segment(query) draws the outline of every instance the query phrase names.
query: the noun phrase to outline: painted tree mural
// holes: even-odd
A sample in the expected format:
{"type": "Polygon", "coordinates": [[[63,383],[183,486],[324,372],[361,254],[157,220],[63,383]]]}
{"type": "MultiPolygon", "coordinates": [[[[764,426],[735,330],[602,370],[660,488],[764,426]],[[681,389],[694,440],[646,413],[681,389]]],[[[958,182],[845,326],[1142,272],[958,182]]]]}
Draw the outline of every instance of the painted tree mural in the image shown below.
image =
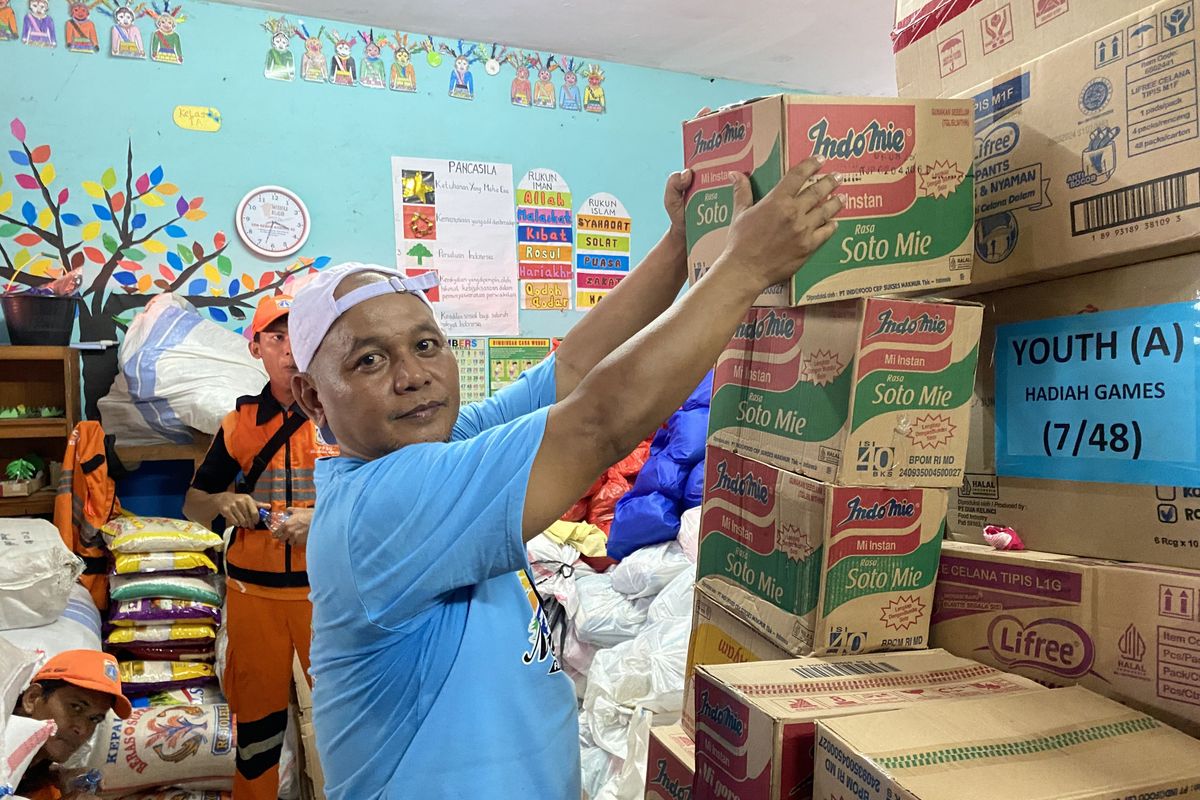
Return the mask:
{"type": "MultiPolygon", "coordinates": [[[[15,118],[9,127],[17,145],[7,153],[17,170],[12,177],[20,191],[16,197],[0,171],[0,277],[9,289],[17,283],[31,288],[47,284],[71,269],[83,269],[79,325],[82,341],[112,339],[157,292],[177,292],[216,322],[235,326],[246,319],[262,294],[279,290],[292,276],[322,268],[330,259],[303,259],[283,269],[268,271],[257,277],[244,273],[235,276],[226,234],[220,231],[202,239],[188,232],[207,216],[202,195],[190,197],[167,179],[162,165],[140,173],[135,169],[132,140],[128,143],[123,170],[107,167],[96,181],[82,181],[81,193],[56,184],[58,177],[49,144],[29,144],[24,123],[15,118]]],[[[117,372],[116,348],[83,354],[87,416],[98,419],[96,401],[107,392],[117,372]]]]}

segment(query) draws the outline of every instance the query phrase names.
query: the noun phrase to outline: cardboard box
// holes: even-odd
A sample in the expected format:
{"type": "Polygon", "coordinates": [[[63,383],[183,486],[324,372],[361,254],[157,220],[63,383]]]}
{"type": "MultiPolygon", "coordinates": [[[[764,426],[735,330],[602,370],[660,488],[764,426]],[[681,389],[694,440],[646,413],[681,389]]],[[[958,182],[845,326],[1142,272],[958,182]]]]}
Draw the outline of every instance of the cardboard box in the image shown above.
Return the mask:
{"type": "Polygon", "coordinates": [[[651,729],[648,753],[645,800],[687,800],[691,797],[695,762],[695,745],[689,735],[678,725],[655,727],[651,729]]]}
{"type": "Polygon", "coordinates": [[[973,187],[970,101],[832,97],[812,95],[776,95],[729,107],[683,124],[684,164],[696,172],[687,198],[687,231],[690,279],[698,280],[723,251],[732,214],[731,170],[749,175],[756,200],[766,194],[792,166],[815,154],[828,158],[823,171],[840,173],[845,179],[837,193],[845,202],[837,234],[808,258],[788,286],[774,286],[761,296],[758,305],[781,307],[810,304],[890,292],[933,291],[970,282],[972,258],[973,187]]]}
{"type": "Polygon", "coordinates": [[[1141,800],[1200,796],[1200,742],[1137,712],[1078,687],[1038,693],[988,697],[932,707],[916,706],[883,713],[818,722],[816,800],[903,798],[907,800],[1063,800],[1141,800]]]}
{"type": "Polygon", "coordinates": [[[986,80],[1013,69],[1135,11],[1143,4],[1137,0],[1015,0],[897,0],[893,38],[898,91],[900,97],[945,97],[961,93],[986,80]]]}
{"type": "MultiPolygon", "coordinates": [[[[1127,308],[1138,321],[1151,316],[1149,309],[1193,303],[1200,295],[1200,255],[1194,254],[1035,285],[1003,290],[973,297],[986,307],[980,343],[981,356],[970,413],[966,480],[959,490],[951,494],[948,530],[952,538],[980,543],[982,527],[989,524],[1013,525],[1030,549],[1200,569],[1200,488],[1176,485],[1185,473],[1174,473],[1174,480],[1160,485],[1102,483],[996,476],[995,348],[997,326],[1127,308]]],[[[1153,384],[1195,362],[1189,358],[1177,364],[1150,359],[1140,366],[1128,363],[1133,354],[1122,347],[1123,368],[1104,366],[1112,378],[1084,380],[1082,372],[1070,364],[1059,365],[1049,385],[1072,385],[1096,383],[1153,384]]],[[[1158,400],[1132,403],[1145,409],[1136,416],[1151,426],[1168,419],[1172,428],[1166,442],[1196,441],[1198,424],[1194,401],[1177,392],[1158,400]]],[[[1139,466],[1131,461],[1100,460],[1104,454],[1083,447],[1084,459],[1106,466],[1121,465],[1131,480],[1139,466]]],[[[1102,419],[1108,402],[1099,402],[1095,411],[1070,417],[1102,419]]],[[[1051,413],[1059,403],[1042,403],[1049,421],[1067,419],[1067,414],[1051,413]]],[[[1055,469],[1065,469],[1067,461],[1060,456],[1053,461],[1055,469]]],[[[1047,339],[1061,322],[1046,322],[1047,339]]],[[[1196,312],[1189,306],[1183,310],[1194,318],[1196,312]]]]}
{"type": "Polygon", "coordinates": [[[999,552],[983,546],[946,542],[942,556],[931,635],[934,645],[1054,686],[1080,684],[1152,714],[1190,733],[1200,732],[1200,572],[1075,558],[1033,551],[999,552]]]}
{"type": "Polygon", "coordinates": [[[752,309],[720,357],[715,368],[709,430],[710,443],[825,482],[861,486],[956,487],[962,484],[969,427],[969,406],[977,360],[982,308],[973,304],[872,298],[788,309],[752,309]]]}
{"type": "Polygon", "coordinates": [[[697,667],[695,800],[734,798],[741,800],[790,800],[812,796],[814,731],[818,720],[919,704],[989,695],[1032,692],[1047,694],[1034,682],[937,650],[862,656],[815,658],[734,665],[697,667]]]}
{"type": "Polygon", "coordinates": [[[994,289],[1167,257],[1200,249],[1200,111],[1197,106],[1197,40],[1193,0],[1171,0],[1148,7],[968,92],[976,107],[976,261],[973,274],[973,289],[994,289]]]}
{"type": "Polygon", "coordinates": [[[690,735],[694,735],[694,671],[696,666],[787,659],[792,655],[761,634],[731,610],[727,609],[705,589],[707,579],[701,579],[695,588],[693,623],[685,670],[685,687],[682,716],[682,728],[690,735]]]}
{"type": "Polygon", "coordinates": [[[298,756],[298,764],[301,778],[300,787],[302,800],[324,800],[325,796],[324,792],[325,780],[318,753],[312,718],[312,694],[303,668],[298,658],[294,655],[293,662],[292,702],[296,718],[301,747],[298,756]]]}
{"type": "Polygon", "coordinates": [[[708,592],[781,648],[794,655],[925,648],[947,497],[943,490],[832,487],[710,446],[707,451],[705,494],[701,522],[698,574],[708,592]]]}

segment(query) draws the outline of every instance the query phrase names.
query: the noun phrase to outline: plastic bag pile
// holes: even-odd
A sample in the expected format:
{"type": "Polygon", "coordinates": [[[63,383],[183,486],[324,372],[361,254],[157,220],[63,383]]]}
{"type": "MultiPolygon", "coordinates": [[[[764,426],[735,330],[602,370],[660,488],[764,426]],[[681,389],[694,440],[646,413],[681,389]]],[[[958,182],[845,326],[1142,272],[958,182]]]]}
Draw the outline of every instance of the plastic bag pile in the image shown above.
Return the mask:
{"type": "Polygon", "coordinates": [[[695,575],[695,546],[698,535],[700,508],[685,512],[669,540],[638,549],[601,574],[582,561],[577,550],[541,535],[527,543],[533,576],[548,615],[563,669],[574,680],[580,701],[581,757],[584,789],[590,800],[619,800],[642,797],[650,725],[677,723],[682,710],[683,676],[690,633],[695,575]]]}

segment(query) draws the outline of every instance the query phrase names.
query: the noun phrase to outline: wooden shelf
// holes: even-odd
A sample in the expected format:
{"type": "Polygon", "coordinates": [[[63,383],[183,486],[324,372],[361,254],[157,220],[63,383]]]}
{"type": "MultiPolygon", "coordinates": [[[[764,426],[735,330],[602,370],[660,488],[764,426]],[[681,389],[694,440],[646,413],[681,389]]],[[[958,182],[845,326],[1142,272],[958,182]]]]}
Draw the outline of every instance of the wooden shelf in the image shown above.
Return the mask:
{"type": "Polygon", "coordinates": [[[7,517],[52,514],[56,492],[55,488],[47,487],[31,495],[24,497],[0,498],[0,516],[7,517]]]}
{"type": "Polygon", "coordinates": [[[212,440],[212,436],[196,432],[192,443],[182,444],[168,444],[133,446],[117,446],[117,455],[124,467],[133,468],[145,461],[166,461],[177,460],[190,461],[198,466],[204,459],[212,440]]]}
{"type": "Polygon", "coordinates": [[[0,419],[0,439],[27,438],[57,438],[69,436],[70,432],[66,419],[60,418],[22,418],[0,419]]]}

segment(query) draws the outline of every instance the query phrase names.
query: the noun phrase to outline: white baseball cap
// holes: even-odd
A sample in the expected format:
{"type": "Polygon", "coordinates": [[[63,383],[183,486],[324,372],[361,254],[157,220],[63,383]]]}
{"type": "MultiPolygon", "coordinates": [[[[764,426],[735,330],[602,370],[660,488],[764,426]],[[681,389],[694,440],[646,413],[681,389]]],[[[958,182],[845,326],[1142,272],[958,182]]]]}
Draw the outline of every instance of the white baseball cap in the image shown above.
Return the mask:
{"type": "Polygon", "coordinates": [[[438,286],[438,276],[431,271],[410,277],[393,268],[355,262],[346,262],[320,271],[298,290],[291,304],[288,326],[292,356],[299,370],[306,371],[327,333],[337,319],[355,305],[388,293],[413,294],[428,306],[436,321],[436,311],[424,292],[438,286]],[[350,291],[340,298],[335,297],[337,288],[346,277],[363,272],[379,273],[387,279],[373,282],[350,291]]]}

